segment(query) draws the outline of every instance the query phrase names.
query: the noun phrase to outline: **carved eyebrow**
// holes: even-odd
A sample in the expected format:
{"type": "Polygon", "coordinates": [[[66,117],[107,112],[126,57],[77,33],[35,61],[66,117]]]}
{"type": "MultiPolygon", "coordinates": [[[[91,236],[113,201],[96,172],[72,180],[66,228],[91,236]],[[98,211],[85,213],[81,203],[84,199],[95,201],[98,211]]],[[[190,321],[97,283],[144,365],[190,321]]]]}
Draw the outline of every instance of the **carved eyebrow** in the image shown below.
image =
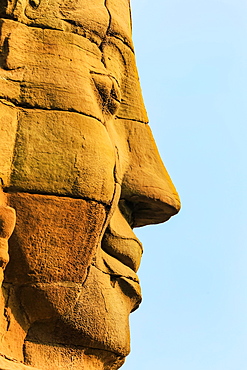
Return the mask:
{"type": "Polygon", "coordinates": [[[85,38],[91,42],[97,45],[97,46],[99,49],[102,42],[102,38],[97,32],[84,27],[74,20],[63,18],[61,20],[71,25],[71,33],[72,33],[85,38]]]}

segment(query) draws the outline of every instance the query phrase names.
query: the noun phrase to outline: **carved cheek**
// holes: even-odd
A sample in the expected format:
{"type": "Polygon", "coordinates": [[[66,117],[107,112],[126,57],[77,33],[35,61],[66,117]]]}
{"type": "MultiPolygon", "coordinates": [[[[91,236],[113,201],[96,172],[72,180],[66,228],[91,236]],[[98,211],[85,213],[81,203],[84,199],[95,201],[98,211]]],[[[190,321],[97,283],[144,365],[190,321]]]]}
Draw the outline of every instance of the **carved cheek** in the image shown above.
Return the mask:
{"type": "Polygon", "coordinates": [[[106,207],[98,202],[87,200],[63,197],[22,193],[13,193],[8,195],[9,203],[16,209],[17,215],[17,221],[15,230],[9,242],[10,261],[7,267],[6,271],[5,282],[17,283],[35,282],[46,283],[67,281],[68,282],[81,283],[84,281],[88,267],[94,257],[106,216],[106,207]]]}

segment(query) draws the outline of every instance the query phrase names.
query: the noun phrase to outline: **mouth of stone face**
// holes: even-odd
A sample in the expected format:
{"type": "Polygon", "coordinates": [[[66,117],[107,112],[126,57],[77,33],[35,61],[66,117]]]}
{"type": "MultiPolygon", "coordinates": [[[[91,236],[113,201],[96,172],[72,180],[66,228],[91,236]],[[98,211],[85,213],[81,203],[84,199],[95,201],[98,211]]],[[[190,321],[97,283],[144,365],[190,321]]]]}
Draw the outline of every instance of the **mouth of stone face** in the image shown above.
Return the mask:
{"type": "Polygon", "coordinates": [[[101,247],[107,254],[120,262],[125,267],[132,270],[136,273],[139,267],[141,259],[143,252],[143,248],[141,243],[134,233],[132,229],[132,218],[133,218],[130,206],[128,204],[124,199],[120,199],[118,206],[113,215],[106,230],[102,240],[101,247]]]}
{"type": "Polygon", "coordinates": [[[129,298],[131,302],[130,311],[132,312],[136,310],[139,306],[142,299],[140,283],[139,279],[137,275],[133,270],[133,269],[123,263],[117,258],[113,257],[102,249],[101,250],[101,257],[98,261],[96,267],[100,270],[106,275],[110,276],[110,280],[112,288],[116,288],[114,287],[119,286],[123,294],[129,298]]]}
{"type": "Polygon", "coordinates": [[[123,293],[131,299],[131,311],[137,310],[142,300],[140,284],[138,277],[136,273],[139,267],[143,251],[142,245],[133,232],[130,226],[123,217],[118,214],[119,217],[111,222],[110,223],[103,237],[101,245],[101,262],[99,268],[104,272],[110,275],[111,283],[114,288],[116,283],[120,286],[123,293]]]}
{"type": "Polygon", "coordinates": [[[122,237],[120,235],[116,235],[115,234],[107,230],[102,241],[102,249],[109,255],[115,258],[124,265],[132,269],[135,273],[138,270],[143,250],[142,246],[139,240],[134,238],[122,237]]]}

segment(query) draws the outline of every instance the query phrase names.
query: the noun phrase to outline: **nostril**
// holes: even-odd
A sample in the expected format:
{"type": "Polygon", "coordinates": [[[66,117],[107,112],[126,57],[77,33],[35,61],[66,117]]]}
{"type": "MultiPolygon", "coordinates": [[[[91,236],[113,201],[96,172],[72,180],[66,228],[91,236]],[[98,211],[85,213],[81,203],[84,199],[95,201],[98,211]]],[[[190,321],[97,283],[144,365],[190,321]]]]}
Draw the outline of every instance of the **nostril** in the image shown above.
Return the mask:
{"type": "Polygon", "coordinates": [[[158,199],[152,199],[151,197],[147,197],[139,195],[130,195],[131,203],[130,201],[127,203],[132,204],[132,228],[144,226],[154,224],[162,223],[168,220],[179,211],[179,208],[173,206],[169,200],[166,201],[158,199]]]}

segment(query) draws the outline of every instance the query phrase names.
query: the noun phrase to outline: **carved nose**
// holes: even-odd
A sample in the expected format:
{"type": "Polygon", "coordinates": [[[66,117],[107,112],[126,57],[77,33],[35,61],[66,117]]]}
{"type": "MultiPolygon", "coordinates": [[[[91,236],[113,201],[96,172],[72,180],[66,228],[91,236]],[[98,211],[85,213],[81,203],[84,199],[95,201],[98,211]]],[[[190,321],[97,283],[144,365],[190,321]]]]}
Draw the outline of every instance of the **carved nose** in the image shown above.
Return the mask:
{"type": "Polygon", "coordinates": [[[125,121],[128,132],[129,160],[129,164],[124,176],[122,187],[122,191],[121,198],[127,200],[131,205],[133,216],[133,227],[136,227],[164,222],[179,211],[180,207],[180,202],[178,194],[173,184],[169,175],[164,166],[159,154],[149,126],[145,123],[125,121]]]}

